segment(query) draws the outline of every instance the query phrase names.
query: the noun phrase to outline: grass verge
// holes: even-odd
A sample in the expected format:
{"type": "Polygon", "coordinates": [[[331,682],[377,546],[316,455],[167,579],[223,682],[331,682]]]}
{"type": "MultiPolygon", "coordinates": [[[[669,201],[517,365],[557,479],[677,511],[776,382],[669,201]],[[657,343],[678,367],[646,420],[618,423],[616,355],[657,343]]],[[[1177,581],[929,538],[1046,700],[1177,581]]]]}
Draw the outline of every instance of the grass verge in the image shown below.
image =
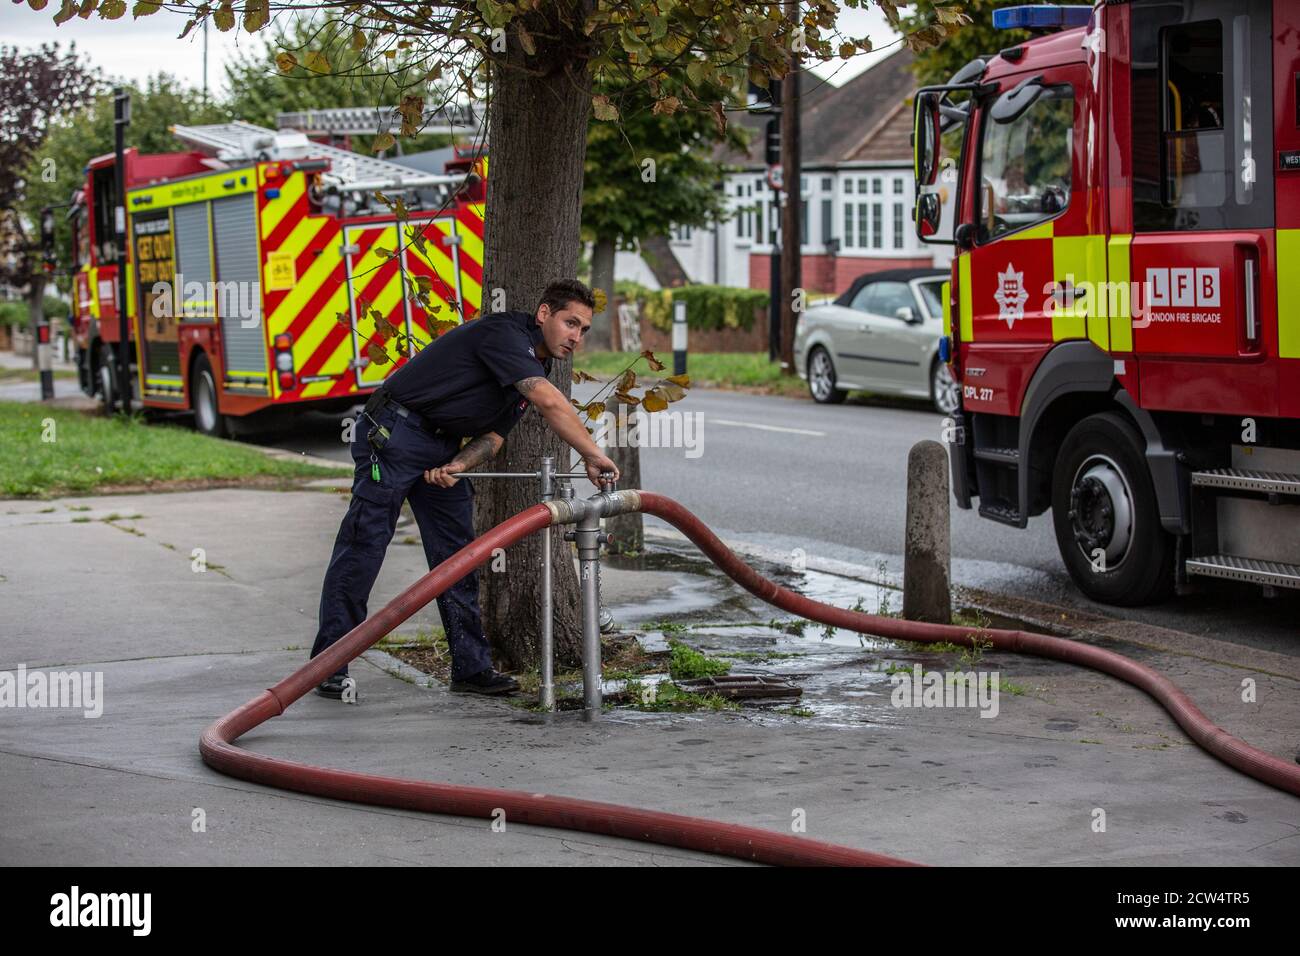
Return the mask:
{"type": "Polygon", "coordinates": [[[156,489],[210,481],[233,483],[251,480],[258,483],[347,475],[348,469],[333,469],[298,462],[275,460],[250,447],[205,436],[186,428],[162,424],[147,424],[139,418],[109,418],[32,403],[0,402],[0,443],[7,451],[0,459],[0,497],[28,497],[49,498],[67,494],[104,493],[132,486],[156,489]]]}
{"type": "MultiPolygon", "coordinates": [[[[791,396],[807,396],[807,385],[795,375],[783,375],[779,363],[769,361],[766,353],[689,353],[687,371],[694,386],[756,390],[768,394],[791,396]]],[[[634,353],[593,351],[579,353],[575,358],[574,367],[596,377],[607,378],[619,374],[632,360],[634,353]]],[[[658,356],[660,360],[671,366],[672,354],[666,353],[658,356]]],[[[661,374],[670,374],[670,369],[661,374]]]]}

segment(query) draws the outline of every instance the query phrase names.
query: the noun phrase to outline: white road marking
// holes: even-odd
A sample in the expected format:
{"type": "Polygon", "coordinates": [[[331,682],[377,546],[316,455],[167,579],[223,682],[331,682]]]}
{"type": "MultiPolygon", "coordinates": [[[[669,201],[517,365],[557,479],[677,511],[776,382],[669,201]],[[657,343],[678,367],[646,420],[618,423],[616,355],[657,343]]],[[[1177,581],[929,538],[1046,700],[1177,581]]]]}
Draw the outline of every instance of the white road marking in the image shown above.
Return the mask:
{"type": "Polygon", "coordinates": [[[706,421],[715,424],[749,428],[768,431],[808,435],[819,437],[827,437],[825,432],[812,430],[777,426],[746,422],[708,417],[706,421]]]}

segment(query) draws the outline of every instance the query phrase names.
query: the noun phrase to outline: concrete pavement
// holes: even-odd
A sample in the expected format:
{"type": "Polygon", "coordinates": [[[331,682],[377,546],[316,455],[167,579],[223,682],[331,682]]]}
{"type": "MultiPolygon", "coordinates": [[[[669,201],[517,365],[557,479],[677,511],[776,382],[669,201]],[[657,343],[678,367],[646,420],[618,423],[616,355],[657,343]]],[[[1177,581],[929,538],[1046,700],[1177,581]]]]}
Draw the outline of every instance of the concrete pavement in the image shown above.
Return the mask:
{"type": "MultiPolygon", "coordinates": [[[[509,705],[417,686],[383,672],[380,657],[353,665],[363,695],[357,707],[309,696],[240,742],[249,749],[305,762],[385,774],[598,799],[783,830],[802,817],[808,836],[934,864],[1295,864],[1300,861],[1300,802],[1221,765],[1190,743],[1169,717],[1141,693],[1107,677],[1045,661],[989,653],[978,668],[998,671],[1026,693],[1003,693],[993,720],[969,708],[894,708],[880,658],[906,660],[906,652],[848,648],[817,666],[840,671],[854,709],[824,701],[816,675],[807,681],[810,719],[756,711],[670,715],[616,711],[592,725],[569,713],[547,718],[509,705]]],[[[196,743],[203,727],[300,665],[312,640],[321,577],[346,499],[327,481],[320,489],[289,492],[238,490],[0,502],[0,672],[26,667],[103,672],[104,716],[86,720],[80,710],[0,708],[0,861],[18,864],[346,864],[733,865],[733,861],[619,840],[509,824],[495,833],[487,821],[413,814],[282,793],[219,775],[201,764],[196,743]],[[195,572],[198,548],[208,570],[195,572]]],[[[1218,723],[1256,745],[1290,759],[1300,744],[1300,666],[1290,657],[1219,642],[1165,650],[1158,634],[1134,632],[1120,648],[1169,675],[1218,723]],[[1242,701],[1242,680],[1254,681],[1255,703],[1242,701]]],[[[606,570],[605,599],[625,623],[665,617],[665,610],[704,622],[774,615],[727,582],[678,560],[661,570],[606,570]]],[[[425,570],[412,527],[398,530],[371,602],[376,609],[425,570]]],[[[398,630],[409,634],[438,622],[432,605],[398,630]]],[[[927,670],[949,666],[936,656],[920,656],[927,670]]],[[[812,629],[799,640],[816,650],[821,639],[812,629]]]]}

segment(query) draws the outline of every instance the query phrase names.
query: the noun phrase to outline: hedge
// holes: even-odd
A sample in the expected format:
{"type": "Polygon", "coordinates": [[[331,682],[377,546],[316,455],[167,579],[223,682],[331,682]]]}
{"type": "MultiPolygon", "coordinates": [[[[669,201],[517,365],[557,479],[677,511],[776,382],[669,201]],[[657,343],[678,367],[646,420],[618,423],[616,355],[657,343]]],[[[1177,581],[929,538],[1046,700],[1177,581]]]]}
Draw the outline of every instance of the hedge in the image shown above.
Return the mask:
{"type": "MultiPolygon", "coordinates": [[[[11,301],[0,301],[0,325],[6,325],[18,327],[27,327],[30,323],[30,311],[25,300],[13,300],[11,301]]],[[[47,295],[44,299],[44,310],[47,319],[57,318],[68,319],[70,315],[70,308],[68,303],[58,298],[47,295]]]]}
{"type": "Polygon", "coordinates": [[[667,290],[653,291],[645,290],[638,296],[642,304],[642,313],[655,329],[665,332],[671,331],[674,304],[679,301],[685,303],[688,329],[706,331],[733,329],[751,330],[754,324],[756,309],[767,309],[770,294],[764,290],[708,285],[690,285],[667,290]]]}

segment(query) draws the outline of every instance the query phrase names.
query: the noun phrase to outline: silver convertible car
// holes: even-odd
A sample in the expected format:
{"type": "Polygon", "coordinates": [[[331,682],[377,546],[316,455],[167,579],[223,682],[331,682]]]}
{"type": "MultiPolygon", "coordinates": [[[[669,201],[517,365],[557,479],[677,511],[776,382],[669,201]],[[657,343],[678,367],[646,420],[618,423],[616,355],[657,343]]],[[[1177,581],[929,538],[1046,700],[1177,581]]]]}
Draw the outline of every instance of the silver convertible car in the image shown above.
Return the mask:
{"type": "Polygon", "coordinates": [[[941,288],[949,273],[928,269],[902,269],[867,274],[856,279],[851,287],[831,304],[812,307],[801,314],[795,328],[794,357],[798,373],[807,381],[813,398],[820,403],[842,403],[848,390],[866,390],[874,393],[929,399],[940,413],[950,414],[958,408],[960,392],[948,366],[938,359],[938,345],[942,330],[941,288]]]}

